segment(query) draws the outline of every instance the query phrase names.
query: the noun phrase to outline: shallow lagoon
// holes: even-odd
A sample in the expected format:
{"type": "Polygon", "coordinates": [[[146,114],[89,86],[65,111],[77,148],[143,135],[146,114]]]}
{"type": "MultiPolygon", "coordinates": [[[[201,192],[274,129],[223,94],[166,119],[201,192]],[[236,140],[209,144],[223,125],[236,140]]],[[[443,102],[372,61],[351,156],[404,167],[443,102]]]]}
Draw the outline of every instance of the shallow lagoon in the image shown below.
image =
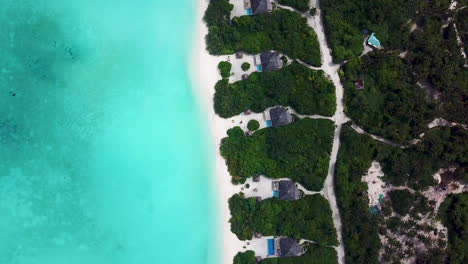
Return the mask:
{"type": "Polygon", "coordinates": [[[217,264],[215,216],[211,174],[211,155],[205,125],[194,99],[188,74],[196,2],[188,0],[167,1],[157,0],[77,1],[43,0],[2,0],[0,15],[0,187],[0,264],[105,264],[174,263],[217,264]]]}

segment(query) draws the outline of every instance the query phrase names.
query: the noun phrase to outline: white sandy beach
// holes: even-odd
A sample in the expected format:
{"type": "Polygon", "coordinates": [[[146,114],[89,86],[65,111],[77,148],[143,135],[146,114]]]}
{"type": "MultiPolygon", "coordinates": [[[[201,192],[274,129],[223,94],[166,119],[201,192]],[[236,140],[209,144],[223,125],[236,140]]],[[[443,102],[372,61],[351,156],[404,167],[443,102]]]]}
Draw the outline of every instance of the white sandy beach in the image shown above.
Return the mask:
{"type": "Polygon", "coordinates": [[[208,29],[203,21],[203,16],[208,4],[208,0],[199,0],[197,15],[197,22],[194,43],[194,51],[191,76],[194,83],[195,94],[199,97],[198,99],[207,122],[210,127],[211,137],[214,141],[211,145],[215,148],[212,152],[216,154],[214,178],[218,200],[218,209],[220,216],[218,225],[221,230],[219,240],[222,244],[222,251],[221,255],[223,264],[231,264],[236,253],[245,250],[242,248],[246,243],[241,241],[230,231],[230,226],[229,222],[230,216],[230,212],[228,206],[228,199],[235,193],[239,191],[240,186],[235,186],[230,182],[231,178],[229,174],[224,160],[221,156],[219,150],[219,146],[221,139],[225,137],[228,129],[238,124],[245,117],[238,117],[227,120],[221,118],[215,114],[213,106],[214,87],[217,81],[221,78],[218,72],[217,65],[225,57],[218,57],[212,56],[207,52],[204,38],[208,31],[208,29]],[[235,119],[234,123],[231,121],[235,119]]]}

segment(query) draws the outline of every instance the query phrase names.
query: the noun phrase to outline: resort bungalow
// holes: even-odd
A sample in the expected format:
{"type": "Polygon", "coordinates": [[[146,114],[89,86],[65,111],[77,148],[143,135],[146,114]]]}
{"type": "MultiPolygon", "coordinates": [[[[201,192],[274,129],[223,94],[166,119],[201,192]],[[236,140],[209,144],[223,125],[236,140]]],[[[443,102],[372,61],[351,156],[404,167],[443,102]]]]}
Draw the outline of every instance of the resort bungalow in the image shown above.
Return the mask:
{"type": "Polygon", "coordinates": [[[277,247],[277,256],[280,257],[295,257],[300,256],[305,252],[304,248],[300,245],[296,239],[290,238],[278,238],[280,239],[276,239],[275,244],[277,247]]]}
{"type": "Polygon", "coordinates": [[[275,107],[269,110],[269,112],[270,122],[272,127],[276,127],[285,126],[292,123],[294,119],[290,112],[289,114],[288,108],[282,107],[275,107]]]}
{"type": "Polygon", "coordinates": [[[379,40],[376,37],[374,33],[372,33],[368,38],[366,42],[367,44],[368,45],[372,47],[379,49],[381,45],[379,40]]]}
{"type": "Polygon", "coordinates": [[[272,11],[272,1],[270,0],[250,0],[250,4],[251,12],[252,15],[256,15],[269,12],[272,11]]]}
{"type": "Polygon", "coordinates": [[[281,54],[277,52],[271,51],[261,53],[258,57],[258,55],[254,58],[257,66],[257,70],[261,72],[262,71],[274,71],[279,69],[283,67],[283,62],[281,59],[281,54]]]}
{"type": "Polygon", "coordinates": [[[286,180],[282,180],[280,181],[274,181],[273,184],[273,193],[274,197],[276,197],[281,200],[297,200],[303,197],[303,192],[299,190],[297,186],[293,181],[286,180]]]}

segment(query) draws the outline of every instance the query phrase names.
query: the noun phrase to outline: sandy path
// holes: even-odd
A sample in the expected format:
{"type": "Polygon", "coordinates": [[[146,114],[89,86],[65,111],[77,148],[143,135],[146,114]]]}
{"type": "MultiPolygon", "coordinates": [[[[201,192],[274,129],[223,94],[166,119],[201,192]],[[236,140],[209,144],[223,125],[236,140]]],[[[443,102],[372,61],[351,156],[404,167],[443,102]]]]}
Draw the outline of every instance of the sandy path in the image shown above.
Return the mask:
{"type": "Polygon", "coordinates": [[[334,225],[337,231],[339,244],[335,249],[337,250],[339,264],[344,264],[344,256],[345,258],[344,246],[342,236],[342,225],[336,198],[334,186],[335,168],[337,156],[340,144],[340,134],[342,129],[342,125],[348,121],[348,118],[344,115],[343,97],[344,91],[338,73],[339,65],[334,64],[332,58],[330,49],[326,40],[323,23],[323,19],[318,0],[311,4],[317,9],[317,15],[312,17],[308,16],[308,23],[316,32],[320,46],[323,64],[321,68],[331,79],[336,89],[336,100],[337,108],[333,120],[336,126],[334,134],[334,138],[330,161],[328,173],[325,183],[324,190],[324,195],[329,201],[332,211],[334,225]]]}

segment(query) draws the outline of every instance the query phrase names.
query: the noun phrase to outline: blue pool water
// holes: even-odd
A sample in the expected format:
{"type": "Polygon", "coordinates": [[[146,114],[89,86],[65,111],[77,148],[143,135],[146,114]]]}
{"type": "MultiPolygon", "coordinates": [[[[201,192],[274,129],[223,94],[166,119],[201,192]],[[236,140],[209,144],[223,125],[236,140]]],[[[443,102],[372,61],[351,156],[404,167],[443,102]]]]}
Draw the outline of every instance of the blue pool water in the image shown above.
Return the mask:
{"type": "Polygon", "coordinates": [[[266,127],[271,127],[272,125],[272,124],[271,120],[266,120],[266,127]]]}
{"type": "Polygon", "coordinates": [[[257,65],[257,70],[258,72],[262,72],[262,65],[257,65]]]}
{"type": "Polygon", "coordinates": [[[0,12],[0,105],[0,236],[0,264],[144,264],[154,263],[175,264],[219,264],[218,253],[221,247],[217,243],[211,169],[212,159],[206,125],[194,99],[188,73],[196,6],[197,1],[133,0],[100,1],[92,0],[69,1],[59,0],[2,0],[0,12]]]}
{"type": "Polygon", "coordinates": [[[268,245],[268,256],[274,256],[275,254],[275,243],[274,239],[268,239],[267,243],[268,245]]]}
{"type": "Polygon", "coordinates": [[[252,10],[253,9],[250,8],[246,9],[247,16],[248,15],[252,15],[252,10]]]}
{"type": "Polygon", "coordinates": [[[274,190],[273,192],[273,196],[276,197],[278,197],[279,193],[278,190],[274,190]]]}

